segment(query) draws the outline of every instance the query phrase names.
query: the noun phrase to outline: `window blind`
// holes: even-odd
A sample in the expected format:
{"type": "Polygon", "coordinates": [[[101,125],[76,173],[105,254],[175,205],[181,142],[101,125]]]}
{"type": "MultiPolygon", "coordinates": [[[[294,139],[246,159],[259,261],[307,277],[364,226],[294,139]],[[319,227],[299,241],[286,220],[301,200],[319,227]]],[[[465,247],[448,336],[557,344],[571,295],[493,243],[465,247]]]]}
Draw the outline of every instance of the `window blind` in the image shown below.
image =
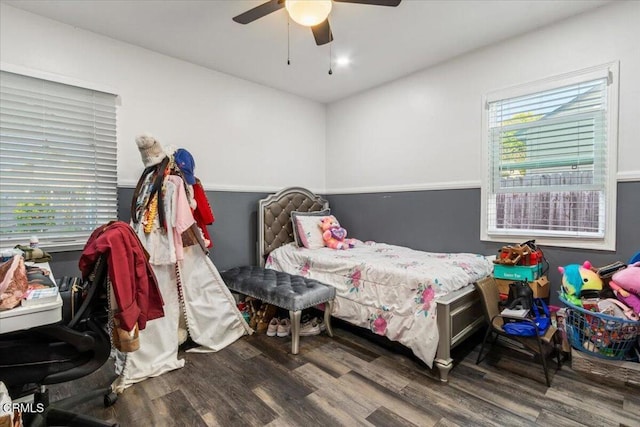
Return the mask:
{"type": "Polygon", "coordinates": [[[117,190],[116,95],[2,71],[0,75],[0,246],[4,248],[27,243],[31,235],[37,235],[42,247],[48,249],[82,247],[95,227],[117,218],[117,190]]]}
{"type": "Polygon", "coordinates": [[[608,178],[607,161],[607,91],[608,77],[606,76],[522,95],[488,102],[488,136],[490,179],[488,204],[489,231],[507,232],[521,230],[528,234],[533,230],[540,234],[592,237],[602,237],[604,233],[604,208],[608,178]]]}

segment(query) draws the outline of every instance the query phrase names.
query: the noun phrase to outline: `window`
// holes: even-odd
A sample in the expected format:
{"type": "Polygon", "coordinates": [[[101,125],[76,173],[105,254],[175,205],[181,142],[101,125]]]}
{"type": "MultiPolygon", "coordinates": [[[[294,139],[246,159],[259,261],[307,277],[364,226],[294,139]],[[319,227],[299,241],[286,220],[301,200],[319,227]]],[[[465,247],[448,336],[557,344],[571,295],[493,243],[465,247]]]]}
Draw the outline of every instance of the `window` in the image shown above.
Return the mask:
{"type": "Polygon", "coordinates": [[[482,240],[510,242],[533,238],[546,245],[615,250],[615,224],[617,141],[617,92],[618,70],[617,64],[610,64],[486,95],[483,119],[483,150],[485,171],[482,188],[482,240]]]}
{"type": "Polygon", "coordinates": [[[49,250],[77,249],[82,247],[93,230],[100,225],[117,218],[116,99],[115,95],[7,72],[0,72],[0,248],[11,248],[18,244],[28,244],[31,235],[38,235],[41,246],[49,250]]]}

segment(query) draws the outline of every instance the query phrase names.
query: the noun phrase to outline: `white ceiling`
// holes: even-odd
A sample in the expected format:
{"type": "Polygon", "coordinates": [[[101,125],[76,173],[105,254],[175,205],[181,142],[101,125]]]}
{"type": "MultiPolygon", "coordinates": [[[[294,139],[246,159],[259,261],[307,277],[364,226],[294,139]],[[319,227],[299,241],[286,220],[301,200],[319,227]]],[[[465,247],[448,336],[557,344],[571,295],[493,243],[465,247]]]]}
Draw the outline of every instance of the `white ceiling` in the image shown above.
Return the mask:
{"type": "Polygon", "coordinates": [[[245,25],[233,22],[232,17],[260,4],[263,0],[227,0],[207,1],[185,0],[142,1],[108,0],[1,0],[12,6],[81,28],[209,68],[321,102],[328,103],[409,74],[462,54],[533,30],[604,5],[611,0],[442,0],[404,0],[396,8],[342,3],[335,3],[329,18],[335,39],[331,46],[332,58],[348,54],[352,62],[348,67],[333,66],[333,75],[328,75],[330,46],[316,47],[311,31],[292,22],[290,28],[290,49],[291,65],[287,65],[287,15],[284,9],[245,25]]]}

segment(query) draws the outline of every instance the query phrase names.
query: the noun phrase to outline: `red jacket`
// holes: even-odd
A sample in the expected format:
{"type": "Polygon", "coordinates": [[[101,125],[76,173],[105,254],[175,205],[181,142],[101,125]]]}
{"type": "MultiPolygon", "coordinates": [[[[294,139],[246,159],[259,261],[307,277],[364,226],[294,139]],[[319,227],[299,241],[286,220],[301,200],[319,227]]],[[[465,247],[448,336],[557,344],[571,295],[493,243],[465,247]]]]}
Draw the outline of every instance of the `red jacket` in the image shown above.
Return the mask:
{"type": "Polygon", "coordinates": [[[202,231],[205,239],[209,241],[208,248],[212,247],[213,243],[209,234],[207,227],[207,225],[213,224],[215,218],[204,190],[199,180],[197,180],[193,187],[194,199],[197,204],[195,210],[193,210],[193,215],[196,222],[202,231]]]}
{"type": "Polygon", "coordinates": [[[121,221],[109,223],[98,228],[93,232],[86,244],[79,261],[79,267],[84,278],[88,277],[93,270],[95,264],[101,256],[105,254],[108,265],[108,272],[113,288],[119,310],[115,315],[120,322],[120,327],[128,331],[132,330],[137,322],[139,330],[146,328],[146,322],[164,316],[163,302],[157,281],[144,249],[133,229],[127,224],[121,221]]]}

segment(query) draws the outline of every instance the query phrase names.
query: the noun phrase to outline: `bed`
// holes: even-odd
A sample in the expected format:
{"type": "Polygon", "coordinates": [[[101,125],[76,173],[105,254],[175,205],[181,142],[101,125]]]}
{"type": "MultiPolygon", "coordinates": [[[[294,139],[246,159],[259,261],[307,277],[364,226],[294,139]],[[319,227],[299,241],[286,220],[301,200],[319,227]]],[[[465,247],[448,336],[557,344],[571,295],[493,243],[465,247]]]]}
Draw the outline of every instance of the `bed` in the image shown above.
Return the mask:
{"type": "Polygon", "coordinates": [[[295,244],[291,212],[317,212],[330,208],[326,200],[306,189],[292,186],[260,200],[258,204],[258,228],[257,255],[260,266],[315,279],[336,288],[333,316],[403,344],[430,367],[434,365],[438,368],[441,381],[446,382],[453,363],[450,350],[483,326],[484,320],[479,296],[472,283],[492,273],[492,260],[477,254],[430,253],[382,243],[357,241],[353,248],[346,250],[336,250],[328,248],[306,249],[295,244]]]}

